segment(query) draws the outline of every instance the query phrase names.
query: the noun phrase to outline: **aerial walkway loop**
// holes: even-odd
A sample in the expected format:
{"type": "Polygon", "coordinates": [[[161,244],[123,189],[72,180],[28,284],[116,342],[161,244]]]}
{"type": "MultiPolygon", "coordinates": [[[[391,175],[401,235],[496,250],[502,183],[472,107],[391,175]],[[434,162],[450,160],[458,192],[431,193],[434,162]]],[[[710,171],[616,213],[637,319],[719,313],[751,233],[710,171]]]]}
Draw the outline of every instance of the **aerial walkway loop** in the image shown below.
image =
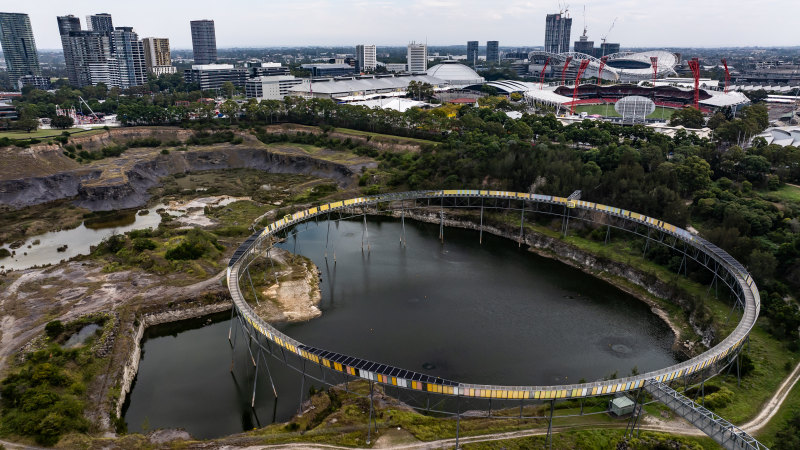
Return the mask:
{"type": "Polygon", "coordinates": [[[258,342],[258,358],[249,349],[252,362],[258,368],[262,351],[273,355],[278,354],[287,362],[287,355],[294,355],[302,361],[304,376],[307,364],[318,367],[324,379],[326,370],[354,378],[398,388],[459,398],[549,401],[583,398],[638,391],[656,383],[666,384],[681,379],[704,379],[732,361],[744,344],[759,315],[760,301],[758,290],[747,270],[725,251],[688,231],[655,218],[611,206],[563,197],[490,190],[432,190],[397,193],[355,198],[319,205],[281,218],[250,236],[234,253],[228,264],[227,280],[234,307],[232,312],[251,338],[258,342]],[[304,344],[278,330],[258,316],[244,298],[242,289],[253,288],[248,268],[255,259],[268,253],[277,234],[287,232],[298,224],[317,218],[330,218],[332,213],[365,212],[368,208],[398,204],[397,209],[405,208],[408,201],[439,209],[443,229],[445,208],[481,208],[480,228],[482,233],[484,208],[499,208],[520,211],[520,243],[524,240],[525,212],[557,215],[562,218],[562,230],[566,235],[570,220],[582,220],[608,227],[607,236],[612,227],[646,238],[647,245],[666,245],[683,255],[681,270],[685,272],[690,259],[714,273],[713,286],[723,284],[729,288],[736,305],[742,309],[741,319],[733,331],[712,348],[694,358],[668,367],[629,377],[577,384],[512,386],[487,384],[483,385],[463,383],[356,357],[304,344]]]}

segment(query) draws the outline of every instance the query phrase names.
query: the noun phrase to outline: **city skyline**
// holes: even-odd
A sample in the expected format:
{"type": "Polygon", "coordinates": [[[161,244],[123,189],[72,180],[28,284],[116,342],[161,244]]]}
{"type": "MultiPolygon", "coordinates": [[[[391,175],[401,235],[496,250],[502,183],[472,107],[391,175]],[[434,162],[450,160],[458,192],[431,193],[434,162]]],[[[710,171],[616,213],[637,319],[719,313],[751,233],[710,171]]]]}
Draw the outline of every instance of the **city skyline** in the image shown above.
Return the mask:
{"type": "MultiPolygon", "coordinates": [[[[185,2],[165,2],[143,1],[135,9],[125,4],[83,0],[69,3],[42,0],[33,5],[20,5],[3,12],[16,12],[29,14],[37,46],[41,50],[58,50],[61,46],[55,16],[73,14],[85,22],[86,15],[110,13],[115,21],[133,27],[139,36],[162,36],[170,39],[172,50],[188,50],[192,48],[189,24],[190,20],[209,19],[216,21],[217,48],[303,46],[353,46],[366,40],[381,46],[406,46],[410,41],[426,42],[430,45],[464,45],[467,40],[499,40],[504,47],[544,45],[545,14],[558,12],[558,2],[536,2],[514,0],[489,8],[479,1],[430,0],[366,2],[362,0],[320,0],[282,4],[279,9],[270,4],[253,0],[239,0],[223,3],[204,0],[193,2],[190,9],[185,2]],[[338,26],[354,20],[364,25],[355,28],[338,26]],[[484,10],[482,14],[472,14],[476,9],[484,10]],[[151,14],[157,6],[159,14],[151,14]]],[[[598,0],[587,3],[586,24],[590,38],[598,43],[618,16],[617,23],[609,35],[609,41],[623,43],[628,47],[726,47],[749,46],[800,46],[792,25],[793,18],[800,10],[800,4],[786,0],[777,0],[753,9],[743,2],[736,4],[715,0],[697,4],[687,0],[679,0],[666,4],[646,4],[629,0],[598,0]]],[[[584,24],[582,4],[573,4],[570,14],[574,22],[570,42],[578,39],[584,24]]]]}

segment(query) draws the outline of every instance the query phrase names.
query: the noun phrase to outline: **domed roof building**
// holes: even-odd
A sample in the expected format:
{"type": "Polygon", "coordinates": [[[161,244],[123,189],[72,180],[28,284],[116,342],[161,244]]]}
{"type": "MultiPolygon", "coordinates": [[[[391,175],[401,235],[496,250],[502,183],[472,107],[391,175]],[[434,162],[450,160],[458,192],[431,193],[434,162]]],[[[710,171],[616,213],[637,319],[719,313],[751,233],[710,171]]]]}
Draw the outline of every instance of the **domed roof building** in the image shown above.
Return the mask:
{"type": "Polygon", "coordinates": [[[432,76],[447,81],[450,86],[455,87],[464,87],[484,83],[486,80],[472,69],[453,60],[446,60],[432,67],[427,70],[427,75],[432,76]]]}

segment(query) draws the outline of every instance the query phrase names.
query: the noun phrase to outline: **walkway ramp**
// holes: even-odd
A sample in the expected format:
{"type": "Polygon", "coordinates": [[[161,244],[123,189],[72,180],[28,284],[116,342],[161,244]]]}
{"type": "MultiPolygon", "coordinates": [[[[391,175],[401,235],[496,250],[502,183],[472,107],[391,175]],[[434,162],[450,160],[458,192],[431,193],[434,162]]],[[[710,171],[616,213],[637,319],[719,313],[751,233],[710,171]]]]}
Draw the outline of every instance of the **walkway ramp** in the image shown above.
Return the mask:
{"type": "Polygon", "coordinates": [[[716,414],[712,412],[661,382],[651,378],[644,385],[644,389],[657,400],[669,407],[678,415],[688,421],[726,449],[743,449],[768,450],[768,448],[744,431],[716,414]]]}

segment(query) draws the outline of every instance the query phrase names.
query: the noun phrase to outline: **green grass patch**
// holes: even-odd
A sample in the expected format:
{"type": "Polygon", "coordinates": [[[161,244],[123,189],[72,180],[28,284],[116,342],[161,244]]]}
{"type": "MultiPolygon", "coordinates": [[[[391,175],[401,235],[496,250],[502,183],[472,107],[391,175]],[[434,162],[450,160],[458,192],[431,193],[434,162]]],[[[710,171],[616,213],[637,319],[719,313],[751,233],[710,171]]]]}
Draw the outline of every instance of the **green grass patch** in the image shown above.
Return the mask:
{"type": "MultiPolygon", "coordinates": [[[[633,450],[678,448],[695,450],[719,448],[717,444],[707,438],[687,437],[644,431],[637,437],[630,439],[625,438],[623,430],[606,429],[558,432],[552,436],[552,449],[575,449],[598,450],[621,448],[633,450]]],[[[538,449],[544,449],[548,448],[546,435],[540,435],[531,437],[466,444],[462,445],[464,449],[477,450],[502,448],[507,450],[538,449]]]]}
{"type": "Polygon", "coordinates": [[[800,203],[800,187],[786,184],[777,190],[764,192],[760,194],[764,199],[775,202],[784,203],[800,203]]]}
{"type": "MultiPolygon", "coordinates": [[[[783,443],[778,435],[779,432],[787,433],[786,429],[790,426],[790,421],[796,420],[800,413],[800,384],[796,384],[791,390],[785,400],[776,414],[756,436],[759,441],[770,448],[776,448],[783,443]]],[[[784,445],[780,448],[791,448],[790,446],[784,445]]]]}
{"type": "Polygon", "coordinates": [[[371,160],[362,156],[357,155],[349,151],[331,150],[309,144],[285,142],[287,143],[278,143],[266,144],[270,150],[284,153],[300,151],[317,159],[344,164],[353,164],[371,160]]]}
{"type": "Polygon", "coordinates": [[[56,129],[41,129],[29,133],[22,131],[4,131],[0,132],[0,138],[6,137],[10,139],[19,140],[29,139],[33,138],[38,139],[44,139],[59,136],[65,131],[72,135],[85,136],[107,132],[102,128],[98,128],[89,130],[85,130],[80,128],[71,128],[66,130],[56,129]]]}
{"type": "MultiPolygon", "coordinates": [[[[583,112],[593,115],[597,114],[598,115],[610,117],[622,117],[616,111],[613,104],[606,104],[602,105],[576,105],[575,110],[576,114],[583,112]]],[[[649,119],[661,119],[668,120],[676,110],[674,109],[661,107],[657,106],[654,112],[646,117],[649,119]]]]}
{"type": "Polygon", "coordinates": [[[360,136],[368,136],[382,142],[409,143],[431,145],[437,145],[438,143],[434,141],[416,138],[404,137],[364,131],[342,128],[335,128],[332,132],[360,136]]]}

